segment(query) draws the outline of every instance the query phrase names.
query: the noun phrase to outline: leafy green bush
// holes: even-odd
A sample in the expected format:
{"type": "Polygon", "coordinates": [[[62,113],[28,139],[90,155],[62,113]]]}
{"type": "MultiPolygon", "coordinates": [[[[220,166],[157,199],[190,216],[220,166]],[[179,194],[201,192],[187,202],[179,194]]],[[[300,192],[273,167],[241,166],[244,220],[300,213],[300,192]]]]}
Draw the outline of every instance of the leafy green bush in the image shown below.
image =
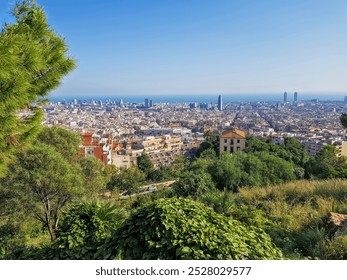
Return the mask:
{"type": "Polygon", "coordinates": [[[64,216],[59,232],[59,235],[52,248],[53,258],[66,259],[93,259],[94,255],[98,248],[105,240],[111,234],[111,230],[119,226],[124,219],[125,213],[118,207],[109,203],[95,201],[90,202],[83,202],[73,206],[64,216]]]}
{"type": "Polygon", "coordinates": [[[128,218],[124,224],[112,234],[99,252],[106,259],[122,258],[127,259],[236,259],[282,259],[282,252],[273,245],[269,236],[263,231],[254,227],[247,227],[240,222],[216,213],[210,208],[191,199],[181,198],[171,198],[169,199],[159,199],[144,207],[128,218]]]}
{"type": "Polygon", "coordinates": [[[347,260],[347,236],[340,236],[333,239],[333,240],[326,244],[326,249],[327,259],[342,260],[347,260]]]}
{"type": "Polygon", "coordinates": [[[5,224],[1,226],[0,227],[0,259],[4,257],[5,255],[9,253],[18,242],[19,229],[13,225],[11,224],[5,224]]]}

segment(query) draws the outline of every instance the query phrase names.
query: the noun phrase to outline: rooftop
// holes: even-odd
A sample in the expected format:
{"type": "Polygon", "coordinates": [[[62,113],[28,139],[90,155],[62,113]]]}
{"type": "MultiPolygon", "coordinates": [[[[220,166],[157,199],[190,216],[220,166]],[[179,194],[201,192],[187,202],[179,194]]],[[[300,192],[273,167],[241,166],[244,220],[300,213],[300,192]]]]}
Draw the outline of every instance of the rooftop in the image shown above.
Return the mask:
{"type": "Polygon", "coordinates": [[[246,136],[245,132],[237,129],[233,129],[231,130],[230,130],[223,132],[221,137],[224,138],[245,138],[246,136]]]}

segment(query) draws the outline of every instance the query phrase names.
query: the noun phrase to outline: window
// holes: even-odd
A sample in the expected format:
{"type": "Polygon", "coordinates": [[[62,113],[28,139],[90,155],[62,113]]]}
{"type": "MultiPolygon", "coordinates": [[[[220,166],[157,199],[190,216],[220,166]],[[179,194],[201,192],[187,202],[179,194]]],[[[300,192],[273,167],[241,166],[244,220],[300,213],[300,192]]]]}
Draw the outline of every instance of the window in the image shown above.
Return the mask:
{"type": "Polygon", "coordinates": [[[231,145],[234,145],[234,140],[232,140],[230,141],[231,145]]]}
{"type": "Polygon", "coordinates": [[[224,139],[224,143],[227,143],[227,139],[224,139]]]}
{"type": "Polygon", "coordinates": [[[240,140],[238,138],[237,143],[240,143],[240,140]]]}
{"type": "Polygon", "coordinates": [[[227,146],[224,146],[224,151],[227,151],[227,146]]]}
{"type": "Polygon", "coordinates": [[[235,152],[234,151],[234,147],[231,147],[230,150],[231,153],[235,152]]]}
{"type": "Polygon", "coordinates": [[[86,156],[93,156],[94,154],[94,149],[92,148],[93,149],[89,148],[87,149],[86,150],[86,156]]]}

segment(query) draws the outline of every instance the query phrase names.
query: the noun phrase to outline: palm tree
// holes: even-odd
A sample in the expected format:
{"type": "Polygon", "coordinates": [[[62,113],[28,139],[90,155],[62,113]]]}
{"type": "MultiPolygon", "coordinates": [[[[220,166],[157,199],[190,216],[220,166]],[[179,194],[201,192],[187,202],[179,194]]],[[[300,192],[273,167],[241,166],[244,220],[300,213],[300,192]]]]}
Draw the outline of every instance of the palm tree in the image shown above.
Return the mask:
{"type": "Polygon", "coordinates": [[[231,192],[224,189],[223,191],[215,190],[207,192],[205,192],[202,196],[201,194],[200,200],[205,204],[213,208],[215,212],[222,214],[224,214],[229,217],[231,213],[234,206],[235,206],[235,202],[232,196],[231,192]]]}

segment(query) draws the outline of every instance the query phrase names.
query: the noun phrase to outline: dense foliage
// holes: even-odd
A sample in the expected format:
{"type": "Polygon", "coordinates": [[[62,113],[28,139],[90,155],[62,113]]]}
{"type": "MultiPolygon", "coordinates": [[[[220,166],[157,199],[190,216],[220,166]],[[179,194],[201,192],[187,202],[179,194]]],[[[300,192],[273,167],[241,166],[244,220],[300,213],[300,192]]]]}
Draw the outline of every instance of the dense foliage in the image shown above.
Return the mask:
{"type": "Polygon", "coordinates": [[[113,166],[108,166],[106,171],[110,179],[107,184],[107,188],[112,191],[116,189],[121,192],[130,195],[137,192],[139,187],[144,181],[146,176],[145,173],[135,166],[128,169],[124,168],[120,168],[113,166]]]}
{"type": "MultiPolygon", "coordinates": [[[[327,225],[326,220],[329,212],[347,213],[347,182],[344,180],[331,180],[327,181],[299,181],[288,183],[284,185],[278,185],[270,186],[265,188],[261,187],[245,188],[241,189],[234,201],[235,206],[228,212],[238,219],[251,225],[256,225],[261,227],[270,234],[274,243],[290,258],[331,259],[333,254],[332,248],[337,248],[342,244],[346,244],[339,238],[335,239],[327,225]]],[[[342,249],[340,259],[345,256],[342,249]]],[[[338,258],[336,253],[333,258],[338,258]]]]}
{"type": "Polygon", "coordinates": [[[42,143],[49,145],[53,147],[66,159],[71,163],[77,162],[79,158],[78,151],[79,153],[79,146],[82,142],[81,136],[74,132],[58,127],[53,127],[49,128],[47,127],[43,127],[37,136],[36,141],[42,143]]]}
{"type": "Polygon", "coordinates": [[[214,188],[214,183],[209,173],[199,172],[201,173],[195,173],[191,171],[185,171],[176,182],[171,185],[173,191],[177,196],[186,197],[190,197],[196,199],[200,195],[210,189],[214,188]]]}
{"type": "Polygon", "coordinates": [[[134,259],[236,259],[282,259],[281,253],[272,243],[268,235],[260,229],[253,227],[247,227],[235,220],[216,213],[211,209],[190,199],[176,198],[160,199],[142,208],[130,217],[108,240],[103,247],[104,258],[109,259],[117,258],[134,259]]]}
{"type": "Polygon", "coordinates": [[[74,61],[67,56],[67,48],[63,38],[55,34],[54,30],[50,28],[46,20],[46,16],[41,7],[37,6],[34,1],[29,0],[18,4],[12,12],[16,19],[15,23],[5,25],[0,32],[0,149],[0,166],[2,175],[4,175],[4,168],[9,160],[10,155],[14,148],[21,147],[25,142],[36,134],[42,119],[42,111],[38,105],[41,98],[47,95],[50,91],[58,86],[62,78],[74,68],[74,61]],[[22,114],[17,114],[18,110],[23,110],[27,110],[22,114]]]}
{"type": "Polygon", "coordinates": [[[125,217],[125,211],[118,206],[110,203],[93,201],[89,202],[82,202],[71,207],[65,214],[60,226],[58,236],[50,251],[54,258],[61,259],[93,259],[97,250],[111,234],[111,231],[119,226],[125,217]]]}
{"type": "Polygon", "coordinates": [[[104,166],[101,161],[96,159],[93,157],[88,157],[80,160],[79,164],[80,164],[82,172],[83,179],[83,184],[85,189],[85,193],[87,197],[99,197],[102,193],[106,191],[106,184],[108,180],[104,166]]]}
{"type": "MultiPolygon", "coordinates": [[[[83,193],[82,178],[78,166],[69,164],[53,147],[43,144],[38,144],[23,152],[17,154],[17,161],[9,165],[9,169],[8,176],[0,181],[5,191],[12,193],[20,205],[21,209],[32,215],[37,219],[42,222],[49,232],[53,241],[56,237],[56,232],[62,208],[69,202],[83,193]]],[[[5,200],[4,204],[12,202],[5,200]]]]}

